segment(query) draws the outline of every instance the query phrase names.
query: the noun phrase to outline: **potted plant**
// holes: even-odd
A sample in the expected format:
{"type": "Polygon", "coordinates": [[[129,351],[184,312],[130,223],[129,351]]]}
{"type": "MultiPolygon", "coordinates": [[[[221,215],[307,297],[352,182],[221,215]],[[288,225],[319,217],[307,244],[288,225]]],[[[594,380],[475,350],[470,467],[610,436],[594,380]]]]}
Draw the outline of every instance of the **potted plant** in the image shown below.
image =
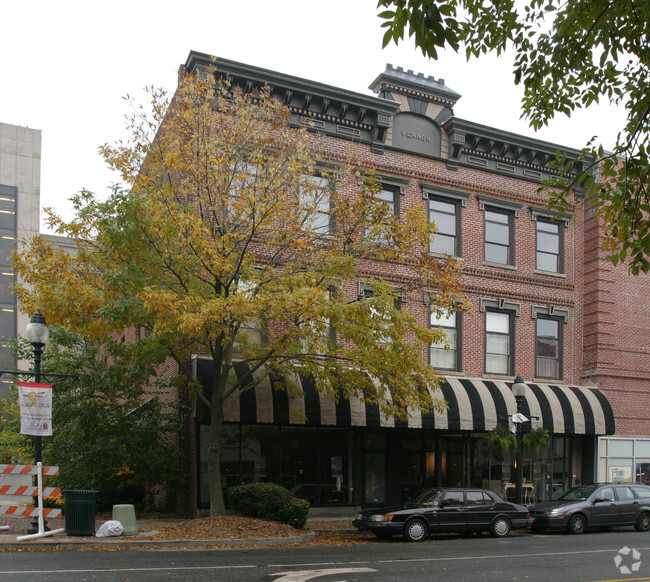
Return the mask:
{"type": "Polygon", "coordinates": [[[504,458],[510,449],[515,450],[516,448],[516,437],[505,425],[498,425],[495,429],[488,434],[487,439],[491,452],[498,458],[504,458]]]}
{"type": "Polygon", "coordinates": [[[550,432],[542,427],[538,427],[523,435],[523,443],[527,446],[535,449],[538,454],[541,448],[549,443],[551,435],[550,432]]]}

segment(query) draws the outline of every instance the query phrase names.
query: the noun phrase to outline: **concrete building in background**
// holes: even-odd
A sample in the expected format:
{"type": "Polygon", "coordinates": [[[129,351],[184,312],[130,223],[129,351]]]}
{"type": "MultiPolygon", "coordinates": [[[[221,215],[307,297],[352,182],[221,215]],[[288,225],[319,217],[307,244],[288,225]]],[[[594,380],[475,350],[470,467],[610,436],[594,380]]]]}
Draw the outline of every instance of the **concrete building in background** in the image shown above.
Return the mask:
{"type": "MultiPolygon", "coordinates": [[[[16,367],[16,360],[11,351],[1,339],[14,337],[26,327],[30,317],[19,313],[15,298],[11,293],[10,288],[15,278],[11,263],[11,254],[16,246],[21,240],[28,239],[39,233],[40,219],[41,130],[0,123],[0,370],[16,367]]],[[[0,377],[0,397],[10,396],[9,387],[13,379],[0,377]]]]}

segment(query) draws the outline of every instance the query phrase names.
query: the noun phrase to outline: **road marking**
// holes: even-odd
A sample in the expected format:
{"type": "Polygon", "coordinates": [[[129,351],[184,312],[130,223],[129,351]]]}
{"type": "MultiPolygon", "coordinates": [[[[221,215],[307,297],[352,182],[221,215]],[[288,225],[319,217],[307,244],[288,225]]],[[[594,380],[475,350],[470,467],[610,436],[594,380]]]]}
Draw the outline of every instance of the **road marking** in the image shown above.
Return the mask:
{"type": "MultiPolygon", "coordinates": [[[[301,570],[297,571],[283,572],[271,574],[270,576],[281,576],[274,581],[277,582],[305,582],[314,578],[315,578],[337,574],[371,573],[377,571],[370,568],[337,568],[333,569],[301,570]]],[[[337,581],[340,582],[346,582],[344,581],[337,581]]]]}
{"type": "Polygon", "coordinates": [[[140,568],[107,568],[85,569],[35,570],[0,570],[0,574],[10,574],[14,575],[23,574],[57,574],[80,573],[127,572],[141,572],[174,571],[209,570],[236,569],[254,569],[259,567],[255,565],[234,566],[236,565],[224,565],[222,566],[201,566],[173,567],[175,566],[140,568]]]}
{"type": "MultiPolygon", "coordinates": [[[[607,553],[614,554],[618,551],[615,549],[603,549],[601,550],[590,550],[566,552],[552,552],[517,554],[507,554],[475,555],[452,557],[415,558],[368,561],[323,562],[313,563],[288,564],[286,563],[268,564],[268,567],[286,568],[289,567],[313,567],[355,565],[382,563],[436,562],[461,560],[504,559],[516,559],[536,557],[581,555],[590,554],[602,554],[607,553]]],[[[638,548],[639,551],[646,550],[650,550],[650,548],[638,548]]],[[[634,580],[629,578],[625,580],[634,580]]]]}

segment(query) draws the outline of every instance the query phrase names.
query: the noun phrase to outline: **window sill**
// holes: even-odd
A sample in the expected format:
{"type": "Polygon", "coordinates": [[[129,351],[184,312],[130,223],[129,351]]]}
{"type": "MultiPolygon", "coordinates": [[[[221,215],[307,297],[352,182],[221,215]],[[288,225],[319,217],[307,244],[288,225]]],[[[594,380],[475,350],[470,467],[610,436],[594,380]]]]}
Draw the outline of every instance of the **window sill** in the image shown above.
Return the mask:
{"type": "Polygon", "coordinates": [[[508,265],[499,263],[495,263],[487,261],[483,261],[482,264],[484,266],[501,269],[515,271],[519,270],[516,266],[512,265],[508,265]]]}
{"type": "Polygon", "coordinates": [[[485,373],[481,377],[482,379],[493,380],[509,381],[514,382],[515,378],[515,374],[511,375],[509,374],[505,375],[485,373]]]}
{"type": "Polygon", "coordinates": [[[535,377],[530,380],[531,383],[542,384],[551,384],[553,385],[564,384],[563,379],[561,378],[543,378],[535,377]]]}
{"type": "Polygon", "coordinates": [[[534,274],[539,275],[553,277],[565,279],[568,277],[565,273],[558,273],[549,271],[537,270],[538,269],[534,270],[534,274]]]}
{"type": "Polygon", "coordinates": [[[429,251],[429,255],[436,258],[443,259],[451,258],[456,260],[460,262],[465,262],[463,257],[456,255],[451,255],[444,253],[439,253],[431,251],[429,251]]]}

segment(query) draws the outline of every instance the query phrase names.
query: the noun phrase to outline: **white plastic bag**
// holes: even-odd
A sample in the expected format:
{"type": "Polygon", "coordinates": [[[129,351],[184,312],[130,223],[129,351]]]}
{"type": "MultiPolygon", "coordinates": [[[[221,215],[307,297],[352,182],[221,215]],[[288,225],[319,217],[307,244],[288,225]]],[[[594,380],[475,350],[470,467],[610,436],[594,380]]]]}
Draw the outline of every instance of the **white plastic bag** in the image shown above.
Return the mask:
{"type": "Polygon", "coordinates": [[[124,533],[124,528],[122,524],[118,521],[114,520],[110,520],[103,523],[97,530],[96,537],[115,537],[120,536],[124,533]]]}

